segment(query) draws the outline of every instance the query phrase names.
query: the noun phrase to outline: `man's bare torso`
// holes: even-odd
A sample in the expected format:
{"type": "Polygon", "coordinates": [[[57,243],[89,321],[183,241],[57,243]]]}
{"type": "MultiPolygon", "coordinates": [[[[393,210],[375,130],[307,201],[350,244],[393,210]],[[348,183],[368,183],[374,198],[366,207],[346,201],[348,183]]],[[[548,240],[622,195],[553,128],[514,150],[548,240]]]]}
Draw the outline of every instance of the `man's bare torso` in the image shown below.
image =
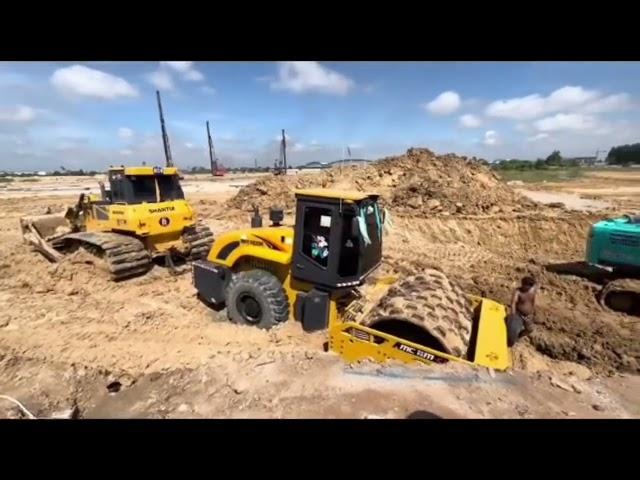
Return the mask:
{"type": "Polygon", "coordinates": [[[535,298],[537,287],[533,285],[529,290],[525,291],[521,289],[516,290],[515,295],[517,295],[516,308],[518,312],[522,315],[527,316],[533,315],[534,311],[535,302],[535,298]]]}

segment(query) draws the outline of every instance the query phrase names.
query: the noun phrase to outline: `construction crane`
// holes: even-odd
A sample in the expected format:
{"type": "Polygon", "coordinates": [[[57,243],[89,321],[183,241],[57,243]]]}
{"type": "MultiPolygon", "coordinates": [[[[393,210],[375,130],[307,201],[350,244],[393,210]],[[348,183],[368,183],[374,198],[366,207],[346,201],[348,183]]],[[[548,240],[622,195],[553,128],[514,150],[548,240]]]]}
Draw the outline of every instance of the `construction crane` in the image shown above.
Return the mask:
{"type": "Polygon", "coordinates": [[[165,162],[166,167],[174,167],[170,146],[169,139],[166,129],[161,101],[160,94],[158,90],[156,91],[161,127],[165,156],[166,164],[165,162]]]}
{"type": "Polygon", "coordinates": [[[211,172],[213,176],[224,176],[226,172],[223,167],[219,165],[218,160],[214,148],[209,126],[209,121],[206,121],[207,134],[208,138],[209,154],[210,158],[211,172]]]}
{"type": "Polygon", "coordinates": [[[286,176],[287,171],[286,148],[286,140],[285,131],[286,130],[282,129],[282,138],[280,144],[280,153],[279,158],[274,161],[274,175],[280,175],[285,174],[286,176]]]}

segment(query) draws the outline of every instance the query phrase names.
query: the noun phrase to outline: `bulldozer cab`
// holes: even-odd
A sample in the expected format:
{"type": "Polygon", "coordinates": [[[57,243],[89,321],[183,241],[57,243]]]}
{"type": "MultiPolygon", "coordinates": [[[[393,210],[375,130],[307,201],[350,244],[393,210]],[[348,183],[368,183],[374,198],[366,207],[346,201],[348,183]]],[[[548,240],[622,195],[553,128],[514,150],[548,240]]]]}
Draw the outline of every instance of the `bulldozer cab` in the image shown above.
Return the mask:
{"type": "Polygon", "coordinates": [[[380,265],[382,253],[382,230],[383,216],[377,202],[379,195],[356,192],[343,192],[324,190],[300,190],[296,192],[297,206],[294,239],[292,277],[303,282],[307,282],[328,290],[354,287],[362,284],[365,278],[380,265]]]}
{"type": "Polygon", "coordinates": [[[184,193],[180,184],[178,170],[173,167],[113,167],[109,169],[108,174],[110,189],[103,192],[104,200],[110,203],[123,204],[158,203],[184,199],[184,193]]]}

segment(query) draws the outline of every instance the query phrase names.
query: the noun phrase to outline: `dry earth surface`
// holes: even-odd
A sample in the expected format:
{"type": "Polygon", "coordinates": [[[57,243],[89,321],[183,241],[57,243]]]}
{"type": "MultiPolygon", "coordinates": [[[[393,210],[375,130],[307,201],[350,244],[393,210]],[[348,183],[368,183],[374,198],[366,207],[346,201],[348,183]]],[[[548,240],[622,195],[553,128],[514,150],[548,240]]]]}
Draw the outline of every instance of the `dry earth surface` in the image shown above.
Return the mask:
{"type": "MultiPolygon", "coordinates": [[[[0,188],[0,394],[19,400],[35,417],[46,417],[71,409],[81,418],[241,418],[405,418],[418,410],[443,418],[640,418],[639,319],[601,309],[593,297],[597,286],[581,276],[554,273],[554,266],[582,261],[587,225],[603,216],[631,211],[640,206],[640,175],[595,172],[568,183],[527,185],[527,191],[579,195],[602,202],[581,211],[543,206],[497,179],[491,172],[471,160],[453,156],[437,157],[425,150],[413,150],[397,159],[386,159],[380,167],[358,167],[340,172],[302,173],[285,178],[229,176],[221,179],[187,178],[184,183],[186,195],[214,234],[249,225],[251,204],[292,206],[291,189],[304,185],[379,190],[393,222],[384,241],[384,263],[379,273],[415,274],[426,268],[438,268],[469,292],[507,303],[511,290],[523,274],[533,273],[542,283],[536,332],[513,349],[514,367],[510,373],[495,373],[458,365],[408,367],[397,365],[344,365],[336,355],[324,352],[325,333],[305,334],[297,323],[289,322],[269,332],[228,324],[225,311],[213,312],[197,299],[189,275],[173,276],[160,266],[145,276],[118,283],[110,282],[83,252],[77,253],[53,265],[20,241],[19,216],[61,210],[87,188],[97,191],[97,179],[59,178],[9,184],[0,188]]],[[[0,418],[24,418],[26,414],[9,401],[0,397],[0,418]]]]}

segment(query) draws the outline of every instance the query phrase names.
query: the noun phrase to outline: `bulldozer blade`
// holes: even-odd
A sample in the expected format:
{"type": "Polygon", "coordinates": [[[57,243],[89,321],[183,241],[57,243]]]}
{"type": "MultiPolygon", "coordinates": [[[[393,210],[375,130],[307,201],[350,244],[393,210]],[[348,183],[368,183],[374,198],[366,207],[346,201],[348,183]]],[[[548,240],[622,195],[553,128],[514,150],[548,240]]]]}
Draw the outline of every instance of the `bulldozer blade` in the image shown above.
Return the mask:
{"type": "Polygon", "coordinates": [[[67,221],[63,214],[59,215],[52,215],[32,216],[22,217],[20,220],[23,240],[46,257],[49,261],[56,262],[60,261],[64,256],[54,249],[49,242],[55,239],[63,236],[70,231],[67,221]]]}

